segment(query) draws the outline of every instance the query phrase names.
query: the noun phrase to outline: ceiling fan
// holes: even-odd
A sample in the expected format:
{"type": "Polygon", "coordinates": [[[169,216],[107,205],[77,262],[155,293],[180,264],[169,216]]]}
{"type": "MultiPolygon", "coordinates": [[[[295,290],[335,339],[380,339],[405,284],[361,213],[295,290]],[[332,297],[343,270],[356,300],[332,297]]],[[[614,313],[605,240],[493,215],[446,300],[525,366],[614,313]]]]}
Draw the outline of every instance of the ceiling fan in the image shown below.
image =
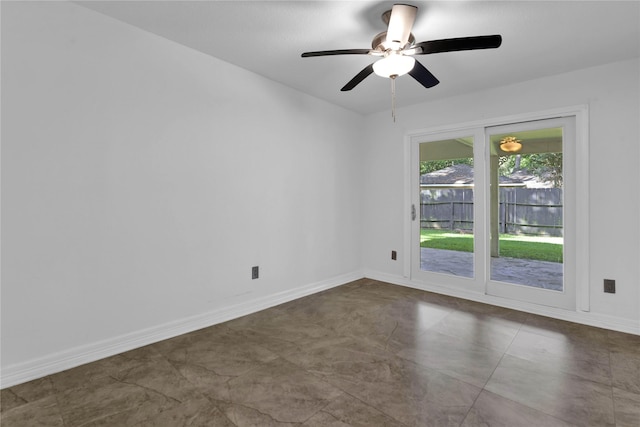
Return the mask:
{"type": "Polygon", "coordinates": [[[414,55],[420,55],[456,51],[497,48],[501,45],[502,39],[501,35],[493,35],[455,38],[427,41],[415,43],[415,38],[411,31],[417,12],[417,6],[402,4],[394,4],[392,9],[383,13],[382,20],[388,26],[387,31],[377,34],[372,40],[372,49],[347,49],[305,52],[300,56],[307,57],[342,55],[369,55],[381,58],[367,66],[346,84],[340,91],[350,91],[372,73],[392,79],[392,101],[395,108],[395,89],[394,84],[395,78],[407,73],[426,88],[430,88],[438,84],[439,80],[426,68],[419,62],[415,60],[414,55]]]}

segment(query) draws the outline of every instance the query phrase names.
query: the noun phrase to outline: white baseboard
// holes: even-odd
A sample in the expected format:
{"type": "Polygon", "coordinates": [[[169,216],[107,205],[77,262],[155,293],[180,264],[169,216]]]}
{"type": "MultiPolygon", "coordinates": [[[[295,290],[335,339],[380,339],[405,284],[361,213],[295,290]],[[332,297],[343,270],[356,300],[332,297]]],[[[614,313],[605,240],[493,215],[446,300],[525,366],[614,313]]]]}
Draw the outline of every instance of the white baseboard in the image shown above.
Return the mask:
{"type": "Polygon", "coordinates": [[[586,325],[633,334],[640,335],[640,325],[637,321],[608,315],[589,312],[572,311],[530,303],[502,298],[484,294],[439,286],[434,286],[416,282],[404,277],[366,269],[363,274],[368,278],[398,285],[446,295],[516,310],[586,325]]]}
{"type": "Polygon", "coordinates": [[[230,320],[351,282],[365,277],[393,284],[451,296],[573,322],[623,332],[640,335],[640,325],[630,320],[601,314],[569,311],[454,289],[417,283],[406,278],[375,271],[368,270],[363,272],[353,272],[290,290],[251,300],[231,306],[215,310],[98,342],[92,343],[9,366],[3,368],[0,376],[0,388],[5,388],[49,375],[180,335],[230,320]]]}
{"type": "Polygon", "coordinates": [[[170,322],[150,328],[77,347],[42,357],[11,365],[3,368],[0,377],[0,388],[9,387],[59,372],[147,345],[253,313],[293,300],[335,287],[363,278],[363,274],[357,271],[275,294],[246,301],[238,304],[170,322]]]}

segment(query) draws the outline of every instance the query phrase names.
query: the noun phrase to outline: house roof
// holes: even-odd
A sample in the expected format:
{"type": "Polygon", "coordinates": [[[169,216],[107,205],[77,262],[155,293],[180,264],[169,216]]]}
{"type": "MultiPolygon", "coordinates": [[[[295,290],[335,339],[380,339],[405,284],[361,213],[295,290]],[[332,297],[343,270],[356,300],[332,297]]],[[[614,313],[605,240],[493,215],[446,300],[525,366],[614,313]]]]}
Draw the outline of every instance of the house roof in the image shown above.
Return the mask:
{"type": "Polygon", "coordinates": [[[461,164],[450,166],[439,170],[420,175],[420,185],[451,185],[472,184],[474,181],[474,172],[472,166],[461,164]]]}
{"type": "MultiPolygon", "coordinates": [[[[439,170],[420,175],[420,186],[469,186],[474,184],[474,172],[473,167],[465,164],[457,164],[439,170]]],[[[499,176],[499,182],[500,186],[516,186],[532,188],[542,188],[551,187],[551,182],[541,180],[536,176],[525,170],[517,170],[509,176],[499,176]]]]}

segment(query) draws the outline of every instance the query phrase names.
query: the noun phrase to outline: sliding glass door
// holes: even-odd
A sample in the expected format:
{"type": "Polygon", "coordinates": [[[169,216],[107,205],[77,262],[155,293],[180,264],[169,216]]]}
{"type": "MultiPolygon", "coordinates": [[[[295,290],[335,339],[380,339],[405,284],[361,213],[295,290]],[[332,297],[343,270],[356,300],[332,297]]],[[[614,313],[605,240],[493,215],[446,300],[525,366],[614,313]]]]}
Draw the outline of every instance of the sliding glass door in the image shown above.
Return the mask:
{"type": "Polygon", "coordinates": [[[461,288],[500,297],[565,308],[575,308],[575,236],[575,180],[575,118],[571,117],[532,121],[507,125],[471,128],[411,137],[411,279],[430,284],[461,288]]]}

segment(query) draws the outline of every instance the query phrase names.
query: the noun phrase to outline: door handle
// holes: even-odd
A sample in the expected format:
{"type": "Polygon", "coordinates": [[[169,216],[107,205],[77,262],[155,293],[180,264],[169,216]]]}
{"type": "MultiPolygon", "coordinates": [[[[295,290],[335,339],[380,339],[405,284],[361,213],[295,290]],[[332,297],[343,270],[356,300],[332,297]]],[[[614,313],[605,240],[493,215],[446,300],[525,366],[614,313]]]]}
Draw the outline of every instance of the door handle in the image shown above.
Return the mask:
{"type": "Polygon", "coordinates": [[[415,221],[416,219],[416,211],[415,204],[412,204],[411,211],[411,217],[412,221],[415,221]]]}

